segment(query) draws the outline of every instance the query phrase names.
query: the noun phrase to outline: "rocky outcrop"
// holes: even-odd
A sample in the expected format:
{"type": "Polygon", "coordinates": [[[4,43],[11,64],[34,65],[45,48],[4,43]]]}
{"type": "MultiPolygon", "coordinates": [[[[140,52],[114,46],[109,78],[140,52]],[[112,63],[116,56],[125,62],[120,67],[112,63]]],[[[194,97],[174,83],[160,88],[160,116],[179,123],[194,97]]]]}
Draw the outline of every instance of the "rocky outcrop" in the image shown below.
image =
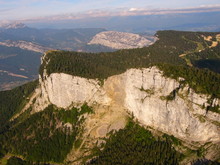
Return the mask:
{"type": "MultiPolygon", "coordinates": [[[[38,90],[39,95],[37,97],[36,101],[33,105],[33,110],[38,111],[42,110],[48,105],[52,103],[58,107],[67,108],[73,106],[81,105],[86,102],[93,107],[98,105],[108,107],[106,110],[110,107],[119,107],[130,113],[132,113],[137,120],[145,126],[149,126],[165,133],[170,134],[185,141],[192,142],[198,142],[202,144],[209,142],[220,142],[220,130],[219,126],[220,120],[220,114],[206,110],[201,107],[209,105],[208,100],[210,96],[197,94],[187,86],[182,87],[178,81],[164,77],[162,71],[153,66],[152,68],[136,69],[129,69],[123,74],[112,76],[105,80],[103,85],[97,80],[83,78],[61,73],[52,73],[49,77],[44,72],[44,79],[40,79],[40,87],[38,90]],[[168,100],[167,97],[173,92],[178,90],[175,89],[179,89],[174,98],[168,100]]],[[[215,105],[220,105],[220,100],[219,99],[215,99],[215,105]]]]}
{"type": "Polygon", "coordinates": [[[96,34],[93,38],[88,44],[97,44],[109,47],[115,49],[124,49],[141,48],[147,46],[148,46],[153,43],[152,41],[145,38],[137,34],[123,32],[111,31],[107,31],[103,32],[96,34]]]}
{"type": "Polygon", "coordinates": [[[7,40],[3,42],[0,42],[0,45],[10,47],[18,47],[22,49],[33,51],[43,53],[49,50],[51,50],[51,48],[45,47],[35,43],[31,42],[24,41],[20,40],[21,41],[15,41],[7,40]]]}

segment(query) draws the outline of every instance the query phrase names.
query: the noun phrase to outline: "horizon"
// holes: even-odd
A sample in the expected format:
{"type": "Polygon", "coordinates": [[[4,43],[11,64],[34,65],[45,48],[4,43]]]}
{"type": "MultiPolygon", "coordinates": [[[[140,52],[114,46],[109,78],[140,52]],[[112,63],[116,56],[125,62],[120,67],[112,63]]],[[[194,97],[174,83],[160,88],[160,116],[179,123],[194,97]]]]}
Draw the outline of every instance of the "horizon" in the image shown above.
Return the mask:
{"type": "Polygon", "coordinates": [[[211,1],[203,0],[193,2],[188,0],[182,2],[176,2],[176,0],[159,0],[155,1],[149,0],[139,0],[135,1],[129,0],[122,0],[118,1],[114,0],[105,0],[107,1],[95,0],[92,1],[88,0],[63,0],[62,2],[57,0],[12,0],[9,2],[5,0],[0,0],[0,18],[1,22],[14,21],[28,21],[49,20],[78,19],[92,17],[122,16],[148,15],[153,15],[157,14],[161,15],[165,14],[182,13],[210,12],[215,11],[220,11],[220,5],[219,1],[215,0],[209,0],[211,1]]]}

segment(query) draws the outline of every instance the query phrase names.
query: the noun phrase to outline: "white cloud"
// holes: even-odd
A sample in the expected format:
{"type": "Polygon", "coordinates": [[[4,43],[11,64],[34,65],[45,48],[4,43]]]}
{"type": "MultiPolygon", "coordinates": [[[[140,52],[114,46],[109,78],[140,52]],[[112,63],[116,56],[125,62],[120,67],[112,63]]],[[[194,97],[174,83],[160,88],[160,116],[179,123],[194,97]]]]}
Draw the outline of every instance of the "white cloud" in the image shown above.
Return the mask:
{"type": "Polygon", "coordinates": [[[129,11],[138,11],[138,9],[136,8],[130,8],[129,11]]]}
{"type": "Polygon", "coordinates": [[[56,19],[65,17],[65,15],[69,19],[74,19],[78,18],[91,16],[91,17],[119,15],[139,15],[144,14],[142,15],[153,14],[162,14],[166,12],[169,13],[170,9],[166,11],[162,11],[161,6],[166,7],[170,6],[174,10],[179,6],[183,5],[190,9],[189,7],[195,6],[195,4],[201,8],[207,8],[207,7],[211,8],[216,7],[217,9],[220,5],[213,3],[218,1],[216,0],[202,0],[196,1],[186,0],[177,2],[177,0],[116,0],[0,0],[0,19],[29,19],[39,17],[51,16],[51,18],[56,18],[56,19]],[[159,8],[159,11],[158,11],[152,9],[159,8]],[[89,10],[92,13],[88,13],[89,10]]]}
{"type": "Polygon", "coordinates": [[[219,11],[220,13],[220,6],[218,7],[204,7],[192,8],[188,8],[168,9],[153,9],[133,8],[122,8],[114,10],[89,10],[85,12],[81,13],[72,13],[60,15],[56,15],[47,17],[40,17],[34,19],[22,20],[25,21],[30,21],[45,20],[50,21],[59,20],[63,20],[80,19],[92,17],[100,17],[119,16],[128,16],[147,15],[159,15],[168,14],[183,13],[187,13],[206,12],[219,11]]]}

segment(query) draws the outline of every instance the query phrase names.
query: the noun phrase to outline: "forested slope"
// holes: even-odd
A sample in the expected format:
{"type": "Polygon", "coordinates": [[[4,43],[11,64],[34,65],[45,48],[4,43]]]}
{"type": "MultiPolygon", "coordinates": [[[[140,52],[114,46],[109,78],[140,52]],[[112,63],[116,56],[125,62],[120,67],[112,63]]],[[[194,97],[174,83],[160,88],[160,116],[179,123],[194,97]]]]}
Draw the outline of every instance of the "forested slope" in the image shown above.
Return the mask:
{"type": "Polygon", "coordinates": [[[218,46],[211,49],[217,49],[212,55],[204,56],[209,49],[209,45],[213,42],[204,40],[204,35],[208,36],[211,35],[215,37],[216,33],[203,33],[189,32],[167,31],[160,31],[155,35],[160,39],[156,43],[148,47],[138,49],[126,50],[120,50],[115,52],[105,53],[85,53],[75,52],[55,51],[51,51],[44,57],[44,61],[40,69],[40,74],[42,75],[44,67],[46,69],[48,74],[56,72],[61,72],[89,78],[106,78],[112,75],[118,74],[123,72],[127,69],[132,68],[140,68],[145,67],[159,63],[165,63],[179,65],[189,65],[193,61],[203,58],[217,59],[220,57],[216,53],[218,49],[218,46]]]}

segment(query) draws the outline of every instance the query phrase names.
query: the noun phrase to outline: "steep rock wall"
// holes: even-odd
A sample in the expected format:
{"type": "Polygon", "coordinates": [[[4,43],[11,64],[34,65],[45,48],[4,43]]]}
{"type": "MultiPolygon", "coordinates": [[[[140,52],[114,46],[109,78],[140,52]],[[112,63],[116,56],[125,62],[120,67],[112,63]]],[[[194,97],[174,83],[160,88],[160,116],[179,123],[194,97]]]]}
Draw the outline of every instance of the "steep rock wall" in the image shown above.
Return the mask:
{"type": "MultiPolygon", "coordinates": [[[[186,86],[182,88],[178,81],[163,76],[162,72],[155,67],[150,68],[140,69],[130,69],[122,74],[109,77],[102,86],[98,80],[87,79],[62,73],[54,73],[49,76],[44,75],[44,80],[40,79],[40,92],[32,108],[36,111],[44,110],[43,108],[52,103],[58,107],[67,108],[73,106],[81,105],[86,102],[90,105],[92,105],[117,106],[123,107],[129,112],[133,114],[143,125],[148,126],[163,132],[174,135],[176,137],[184,140],[205,143],[209,141],[217,142],[220,141],[220,129],[218,123],[220,123],[220,115],[213,112],[208,112],[204,109],[202,109],[202,105],[207,105],[208,96],[195,93],[193,90],[186,86]],[[177,89],[178,87],[178,91],[173,99],[169,100],[166,99],[168,95],[177,89]]],[[[219,100],[215,98],[215,105],[220,104],[219,100]]]]}

